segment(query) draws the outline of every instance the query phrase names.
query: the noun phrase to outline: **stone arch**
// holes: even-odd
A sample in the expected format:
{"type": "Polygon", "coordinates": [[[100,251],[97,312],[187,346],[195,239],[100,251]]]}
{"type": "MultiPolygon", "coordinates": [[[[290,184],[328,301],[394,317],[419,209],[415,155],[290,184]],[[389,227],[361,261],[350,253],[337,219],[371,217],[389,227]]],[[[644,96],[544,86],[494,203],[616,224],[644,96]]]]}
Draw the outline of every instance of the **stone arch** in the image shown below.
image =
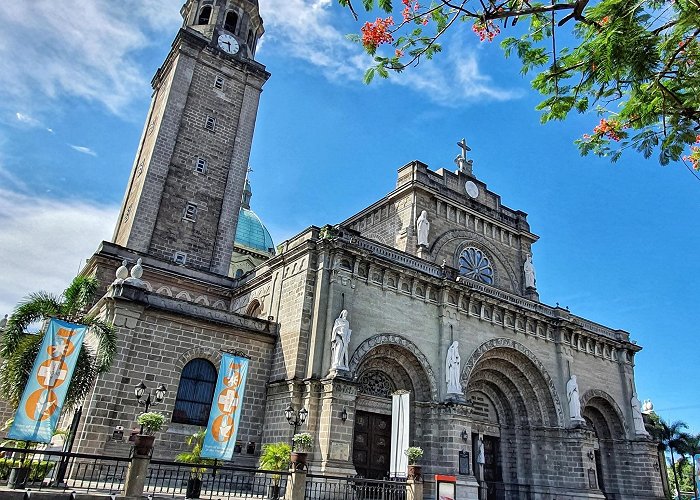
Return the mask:
{"type": "Polygon", "coordinates": [[[536,416],[544,425],[564,427],[564,415],[560,398],[553,380],[544,366],[528,348],[516,341],[506,338],[496,338],[485,342],[475,349],[464,366],[461,377],[462,384],[468,391],[471,379],[482,370],[505,373],[516,386],[518,391],[523,397],[528,416],[536,416]]]}
{"type": "Polygon", "coordinates": [[[177,294],[176,299],[179,299],[184,300],[190,302],[192,301],[190,294],[186,291],[182,291],[177,294]]]}
{"type": "Polygon", "coordinates": [[[179,374],[187,363],[192,360],[198,358],[203,358],[208,360],[214,364],[218,371],[222,357],[221,352],[213,349],[198,347],[184,352],[176,359],[173,365],[179,374]]]}
{"type": "Polygon", "coordinates": [[[225,304],[223,300],[219,300],[215,302],[212,307],[216,309],[223,310],[224,310],[225,312],[226,308],[225,304]]]}
{"type": "Polygon", "coordinates": [[[494,274],[495,278],[494,285],[504,288],[510,288],[512,291],[519,292],[519,276],[510,264],[508,258],[490,241],[474,232],[463,229],[454,229],[445,232],[436,239],[430,247],[430,254],[435,257],[441,254],[443,248],[449,243],[459,240],[461,242],[457,245],[453,258],[453,264],[457,263],[461,251],[468,246],[473,246],[480,249],[485,250],[488,256],[493,262],[499,265],[494,267],[494,274]],[[510,287],[503,286],[505,281],[510,287]]]}
{"type": "Polygon", "coordinates": [[[165,286],[161,286],[156,292],[158,294],[165,295],[169,297],[172,297],[172,292],[170,288],[165,286]]]}
{"type": "Polygon", "coordinates": [[[145,288],[148,292],[153,292],[153,288],[151,284],[147,281],[142,281],[143,284],[145,288]]]}
{"type": "Polygon", "coordinates": [[[433,401],[438,401],[438,388],[434,372],[426,357],[414,343],[399,334],[379,334],[366,339],[353,353],[349,365],[353,378],[357,379],[360,373],[360,367],[374,358],[396,359],[411,379],[418,401],[419,394],[425,402],[428,398],[433,401]],[[411,371],[405,369],[410,367],[414,368],[411,371]]]}
{"type": "Polygon", "coordinates": [[[590,389],[580,398],[582,411],[582,415],[590,420],[594,425],[595,429],[599,434],[599,438],[610,439],[624,439],[629,431],[622,411],[614,398],[604,391],[599,389],[590,389]]]}
{"type": "Polygon", "coordinates": [[[200,305],[209,306],[209,301],[207,297],[203,295],[201,296],[200,296],[195,299],[195,303],[200,305]]]}

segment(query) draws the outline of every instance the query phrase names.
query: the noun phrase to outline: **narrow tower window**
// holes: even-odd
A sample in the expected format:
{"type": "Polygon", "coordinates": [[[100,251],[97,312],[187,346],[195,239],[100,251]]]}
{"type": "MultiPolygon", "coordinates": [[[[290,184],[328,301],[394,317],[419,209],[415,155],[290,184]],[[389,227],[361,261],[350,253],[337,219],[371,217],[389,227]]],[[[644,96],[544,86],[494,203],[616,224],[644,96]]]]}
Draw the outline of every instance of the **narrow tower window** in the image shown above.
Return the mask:
{"type": "Polygon", "coordinates": [[[205,129],[212,131],[214,131],[216,122],[215,118],[208,116],[206,119],[205,125],[205,129]]]}
{"type": "Polygon", "coordinates": [[[187,260],[187,254],[183,252],[177,251],[179,252],[175,252],[173,259],[176,264],[181,265],[185,265],[187,260]]]}
{"type": "Polygon", "coordinates": [[[223,89],[224,85],[225,82],[223,77],[221,76],[216,76],[214,84],[214,88],[221,90],[223,89]]]}
{"type": "Polygon", "coordinates": [[[201,25],[205,25],[209,24],[209,22],[212,10],[211,6],[207,6],[203,7],[198,18],[197,24],[201,25]]]}
{"type": "Polygon", "coordinates": [[[198,157],[196,160],[195,167],[195,171],[202,174],[206,173],[207,169],[207,160],[201,157],[198,157]]]}
{"type": "Polygon", "coordinates": [[[224,29],[231,33],[235,33],[236,28],[238,21],[238,15],[233,11],[229,11],[226,15],[224,29]]]}
{"type": "Polygon", "coordinates": [[[185,208],[185,210],[183,215],[183,219],[189,221],[194,222],[196,221],[197,209],[197,205],[191,202],[188,202],[185,208]]]}

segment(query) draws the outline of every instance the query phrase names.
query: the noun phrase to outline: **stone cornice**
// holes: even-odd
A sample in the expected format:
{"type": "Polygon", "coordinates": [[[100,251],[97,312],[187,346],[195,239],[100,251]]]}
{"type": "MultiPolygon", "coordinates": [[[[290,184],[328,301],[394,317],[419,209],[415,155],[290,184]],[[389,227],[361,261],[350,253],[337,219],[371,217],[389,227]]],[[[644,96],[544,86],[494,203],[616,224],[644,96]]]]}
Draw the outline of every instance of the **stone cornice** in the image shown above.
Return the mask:
{"type": "Polygon", "coordinates": [[[187,302],[151,292],[138,288],[127,283],[110,286],[109,297],[115,300],[124,300],[134,302],[148,308],[156,309],[186,317],[218,324],[250,332],[267,337],[267,341],[274,342],[277,334],[276,324],[268,321],[219,310],[197,304],[187,302]]]}

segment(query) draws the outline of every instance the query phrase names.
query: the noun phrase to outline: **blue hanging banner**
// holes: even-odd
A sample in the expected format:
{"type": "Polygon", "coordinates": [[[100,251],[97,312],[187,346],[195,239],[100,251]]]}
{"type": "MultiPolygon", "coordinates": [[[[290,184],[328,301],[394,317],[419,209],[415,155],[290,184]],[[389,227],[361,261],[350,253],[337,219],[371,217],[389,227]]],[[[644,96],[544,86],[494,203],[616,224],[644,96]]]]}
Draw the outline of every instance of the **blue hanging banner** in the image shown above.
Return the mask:
{"type": "Polygon", "coordinates": [[[225,353],[222,359],[219,371],[219,375],[212,405],[207,429],[201,454],[203,458],[231,460],[233,453],[239,426],[241,411],[249,364],[249,360],[243,357],[225,353]]]}
{"type": "Polygon", "coordinates": [[[67,392],[84,338],[88,327],[51,318],[15,415],[14,421],[8,435],[9,439],[46,443],[50,443],[61,413],[67,392]]]}

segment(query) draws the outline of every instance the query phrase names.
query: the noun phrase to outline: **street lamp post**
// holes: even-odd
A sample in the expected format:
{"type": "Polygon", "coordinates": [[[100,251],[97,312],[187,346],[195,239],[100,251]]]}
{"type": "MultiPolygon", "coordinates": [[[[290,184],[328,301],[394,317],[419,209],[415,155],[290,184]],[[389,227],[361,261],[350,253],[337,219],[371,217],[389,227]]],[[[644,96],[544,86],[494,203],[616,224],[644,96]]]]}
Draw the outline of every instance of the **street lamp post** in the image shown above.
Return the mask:
{"type": "Polygon", "coordinates": [[[285,417],[290,425],[294,427],[293,436],[297,433],[298,428],[306,421],[308,414],[308,410],[302,407],[300,410],[296,411],[290,403],[284,411],[285,417]]]}
{"type": "MultiPolygon", "coordinates": [[[[145,407],[144,412],[148,412],[150,407],[163,403],[167,390],[165,386],[161,384],[154,390],[155,394],[154,398],[152,399],[150,390],[148,391],[146,399],[142,399],[146,392],[147,386],[141,381],[134,389],[134,393],[137,400],[138,404],[145,407]]],[[[143,434],[143,424],[140,429],[140,433],[143,434]]]]}

